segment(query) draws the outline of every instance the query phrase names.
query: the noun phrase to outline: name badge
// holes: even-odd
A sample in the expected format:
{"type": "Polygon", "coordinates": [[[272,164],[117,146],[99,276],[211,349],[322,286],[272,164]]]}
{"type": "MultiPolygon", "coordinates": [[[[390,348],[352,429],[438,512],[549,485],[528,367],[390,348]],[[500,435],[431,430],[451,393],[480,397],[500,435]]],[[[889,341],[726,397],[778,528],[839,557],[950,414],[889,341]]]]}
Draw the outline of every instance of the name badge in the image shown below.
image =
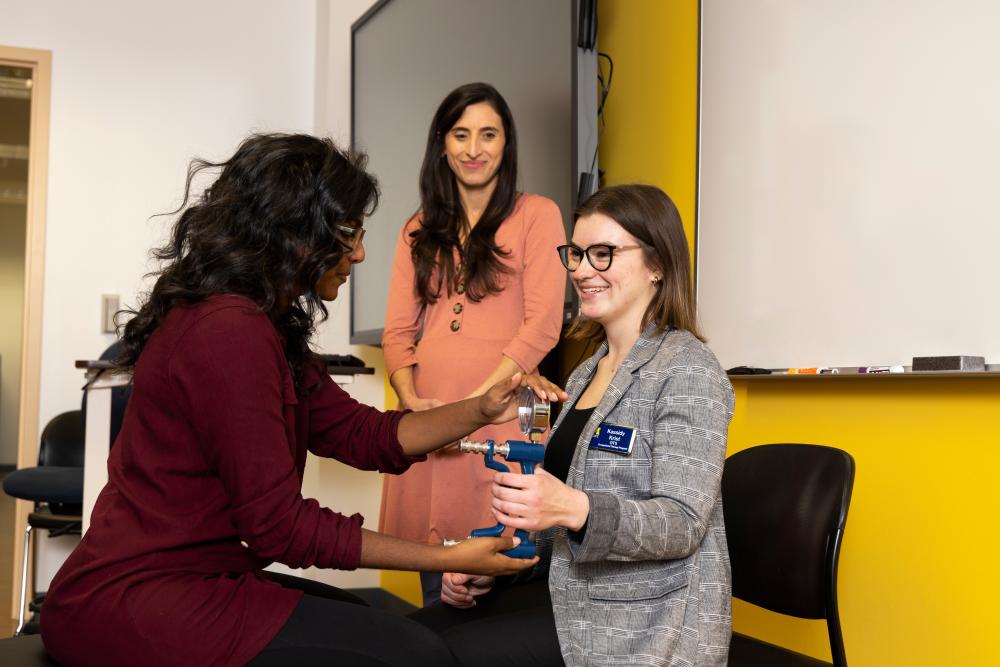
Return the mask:
{"type": "Polygon", "coordinates": [[[630,455],[635,437],[635,432],[633,428],[612,424],[604,422],[595,429],[594,435],[590,441],[589,448],[625,455],[630,455]]]}

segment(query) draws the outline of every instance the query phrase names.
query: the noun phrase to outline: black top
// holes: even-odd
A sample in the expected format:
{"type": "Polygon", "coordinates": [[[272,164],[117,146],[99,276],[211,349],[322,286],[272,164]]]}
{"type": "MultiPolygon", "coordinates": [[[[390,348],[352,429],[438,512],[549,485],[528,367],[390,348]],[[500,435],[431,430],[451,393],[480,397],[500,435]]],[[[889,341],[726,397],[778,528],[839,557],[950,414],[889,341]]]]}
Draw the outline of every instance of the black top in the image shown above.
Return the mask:
{"type": "Polygon", "coordinates": [[[543,467],[549,473],[565,483],[578,439],[591,415],[594,407],[584,409],[573,409],[569,411],[559,428],[552,434],[545,451],[543,467]]]}

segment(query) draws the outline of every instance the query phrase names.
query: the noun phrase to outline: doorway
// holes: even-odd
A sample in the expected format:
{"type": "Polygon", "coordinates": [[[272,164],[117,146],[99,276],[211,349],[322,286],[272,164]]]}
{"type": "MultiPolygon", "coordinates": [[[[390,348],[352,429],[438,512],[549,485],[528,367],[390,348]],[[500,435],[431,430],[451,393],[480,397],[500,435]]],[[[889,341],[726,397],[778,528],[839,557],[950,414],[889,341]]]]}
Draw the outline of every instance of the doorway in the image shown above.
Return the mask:
{"type": "MultiPolygon", "coordinates": [[[[0,477],[15,468],[33,466],[37,456],[42,290],[47,167],[51,52],[0,46],[0,477]]],[[[21,564],[20,557],[29,504],[22,501],[15,502],[0,493],[0,582],[0,609],[10,613],[0,613],[0,637],[9,635],[16,617],[21,564]]]]}

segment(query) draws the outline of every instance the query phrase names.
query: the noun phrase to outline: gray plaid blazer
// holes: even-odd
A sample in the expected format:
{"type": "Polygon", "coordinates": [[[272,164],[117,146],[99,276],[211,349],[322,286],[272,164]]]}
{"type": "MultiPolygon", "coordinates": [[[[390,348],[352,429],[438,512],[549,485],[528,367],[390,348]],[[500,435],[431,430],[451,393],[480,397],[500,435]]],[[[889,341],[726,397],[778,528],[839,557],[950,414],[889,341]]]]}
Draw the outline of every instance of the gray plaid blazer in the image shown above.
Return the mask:
{"type": "MultiPolygon", "coordinates": [[[[566,483],[588,494],[591,510],[582,537],[557,526],[536,536],[544,564],[548,560],[549,585],[560,647],[567,665],[645,665],[700,666],[726,665],[731,631],[731,582],[720,489],[729,426],[734,406],[733,388],[712,352],[689,332],[674,329],[658,335],[651,326],[639,339],[619,368],[580,436],[566,483]],[[603,422],[635,428],[636,436],[630,456],[588,448],[596,427],[603,422]]],[[[593,377],[598,360],[608,352],[606,343],[572,374],[566,387],[570,397],[554,427],[556,429],[593,377]]]]}

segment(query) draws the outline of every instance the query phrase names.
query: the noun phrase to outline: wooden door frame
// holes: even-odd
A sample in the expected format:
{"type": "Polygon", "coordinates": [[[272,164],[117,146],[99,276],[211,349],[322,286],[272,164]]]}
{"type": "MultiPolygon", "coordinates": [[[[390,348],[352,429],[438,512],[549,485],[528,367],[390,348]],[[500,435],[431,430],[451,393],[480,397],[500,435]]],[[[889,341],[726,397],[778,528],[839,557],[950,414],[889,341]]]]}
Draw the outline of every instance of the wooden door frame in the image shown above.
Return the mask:
{"type": "MultiPolygon", "coordinates": [[[[0,46],[0,63],[31,69],[33,73],[30,119],[25,265],[23,325],[17,465],[18,469],[36,465],[39,415],[43,291],[49,138],[52,52],[45,50],[0,46]]],[[[24,533],[32,504],[18,499],[16,506],[12,583],[11,618],[17,618],[24,533]]]]}

